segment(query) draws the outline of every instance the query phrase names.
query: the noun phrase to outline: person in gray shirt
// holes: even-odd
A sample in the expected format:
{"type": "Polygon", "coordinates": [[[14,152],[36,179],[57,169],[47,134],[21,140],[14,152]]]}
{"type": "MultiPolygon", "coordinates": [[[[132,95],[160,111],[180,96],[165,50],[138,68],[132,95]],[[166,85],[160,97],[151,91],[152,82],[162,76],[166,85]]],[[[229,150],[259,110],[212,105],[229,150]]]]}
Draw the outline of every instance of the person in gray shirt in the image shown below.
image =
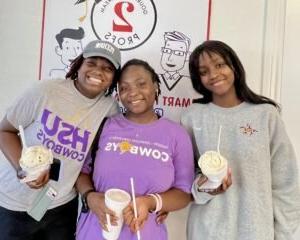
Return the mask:
{"type": "Polygon", "coordinates": [[[112,97],[108,96],[113,90],[112,83],[116,81],[121,63],[120,52],[112,43],[96,40],[87,44],[82,53],[72,62],[70,70],[67,74],[65,79],[43,80],[31,87],[13,103],[0,123],[0,148],[3,154],[0,155],[0,219],[1,239],[10,240],[69,240],[74,239],[77,217],[77,195],[74,186],[102,119],[106,116],[110,116],[118,112],[118,104],[112,97]],[[24,183],[19,181],[24,178],[24,171],[19,164],[22,148],[18,133],[20,124],[24,129],[27,147],[41,145],[51,150],[55,159],[61,162],[59,179],[49,179],[51,170],[44,170],[37,179],[24,183]],[[52,200],[40,203],[46,213],[39,221],[31,212],[40,200],[45,198],[40,195],[47,196],[52,200]],[[51,186],[52,191],[43,195],[44,190],[51,186]]]}
{"type": "Polygon", "coordinates": [[[297,159],[279,114],[279,105],[270,99],[256,94],[246,85],[245,72],[243,66],[235,52],[226,44],[220,41],[206,41],[194,49],[189,60],[189,67],[192,83],[195,90],[201,94],[202,98],[196,100],[182,116],[181,121],[192,137],[196,159],[207,151],[216,149],[219,142],[219,152],[228,160],[229,170],[220,187],[213,189],[199,189],[206,179],[199,171],[192,188],[194,200],[189,211],[187,227],[187,240],[194,240],[286,240],[293,239],[293,234],[300,222],[300,191],[298,177],[297,159]],[[222,133],[219,141],[219,127],[222,126],[222,133]]]}

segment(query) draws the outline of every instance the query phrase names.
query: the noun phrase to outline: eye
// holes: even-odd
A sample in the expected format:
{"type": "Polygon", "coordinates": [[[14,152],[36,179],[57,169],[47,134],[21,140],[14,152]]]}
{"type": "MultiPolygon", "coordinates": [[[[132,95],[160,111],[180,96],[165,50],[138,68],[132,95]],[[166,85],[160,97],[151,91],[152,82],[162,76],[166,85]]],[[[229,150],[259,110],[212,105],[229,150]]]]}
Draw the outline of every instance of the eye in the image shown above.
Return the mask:
{"type": "Polygon", "coordinates": [[[114,72],[114,68],[111,66],[105,66],[104,69],[105,72],[109,73],[113,73],[114,72]]]}
{"type": "Polygon", "coordinates": [[[138,83],[139,88],[140,87],[144,87],[146,84],[146,82],[144,81],[142,81],[138,83]]]}
{"type": "Polygon", "coordinates": [[[216,66],[216,68],[221,68],[225,66],[227,64],[223,63],[217,63],[216,66]]]}
{"type": "Polygon", "coordinates": [[[118,87],[119,93],[120,93],[124,92],[128,90],[128,87],[124,85],[119,85],[119,89],[118,87]]]}
{"type": "Polygon", "coordinates": [[[168,48],[162,48],[162,52],[165,53],[171,54],[172,52],[172,50],[168,48]]]}
{"type": "Polygon", "coordinates": [[[175,50],[174,53],[174,55],[179,56],[184,56],[185,52],[179,50],[175,50]]]}
{"type": "Polygon", "coordinates": [[[85,64],[90,67],[95,66],[95,63],[92,61],[87,60],[86,62],[85,60],[85,64]]]}
{"type": "Polygon", "coordinates": [[[207,72],[206,70],[203,70],[199,71],[199,73],[200,76],[204,76],[208,73],[207,72]]]}

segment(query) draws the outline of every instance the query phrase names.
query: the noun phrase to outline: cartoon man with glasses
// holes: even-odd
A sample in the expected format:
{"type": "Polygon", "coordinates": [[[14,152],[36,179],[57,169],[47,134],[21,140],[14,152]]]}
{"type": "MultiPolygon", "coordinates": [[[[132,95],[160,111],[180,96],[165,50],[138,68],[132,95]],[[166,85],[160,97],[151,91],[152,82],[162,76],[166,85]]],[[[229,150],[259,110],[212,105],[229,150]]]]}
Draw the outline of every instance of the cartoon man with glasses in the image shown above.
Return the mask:
{"type": "Polygon", "coordinates": [[[182,33],[177,31],[171,32],[165,32],[164,37],[165,45],[161,48],[162,53],[160,62],[162,68],[166,71],[160,75],[168,90],[172,90],[180,80],[182,76],[179,72],[179,70],[183,69],[187,58],[190,45],[190,39],[182,33]]]}
{"type": "Polygon", "coordinates": [[[191,44],[191,39],[184,34],[178,31],[173,31],[169,32],[164,32],[164,45],[161,49],[161,55],[160,64],[164,72],[159,75],[162,84],[161,85],[162,96],[159,99],[158,108],[164,109],[162,110],[161,114],[170,118],[176,121],[180,121],[180,115],[183,109],[189,106],[192,102],[193,98],[199,98],[199,94],[196,93],[192,86],[191,81],[188,75],[183,75],[180,71],[184,70],[185,64],[188,60],[189,53],[189,49],[191,44]]]}

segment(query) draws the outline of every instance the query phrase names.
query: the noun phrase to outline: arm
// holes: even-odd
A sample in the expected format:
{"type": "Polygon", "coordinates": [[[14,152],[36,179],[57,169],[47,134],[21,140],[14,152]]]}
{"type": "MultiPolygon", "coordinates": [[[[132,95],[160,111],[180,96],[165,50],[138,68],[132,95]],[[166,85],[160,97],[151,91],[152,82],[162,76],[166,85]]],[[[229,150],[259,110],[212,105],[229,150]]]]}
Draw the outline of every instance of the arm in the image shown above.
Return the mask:
{"type": "MultiPolygon", "coordinates": [[[[155,211],[156,207],[156,202],[154,197],[146,195],[148,196],[141,196],[136,198],[136,202],[138,215],[138,219],[134,219],[133,208],[132,204],[123,210],[125,223],[130,227],[131,231],[135,232],[139,229],[143,228],[144,225],[147,220],[149,212],[155,211]]],[[[192,199],[191,194],[185,192],[179,189],[173,188],[160,194],[162,201],[162,207],[159,212],[166,213],[178,210],[187,206],[192,199]]],[[[156,219],[156,222],[159,223],[159,219],[156,219]]]]}
{"type": "Polygon", "coordinates": [[[86,196],[86,200],[88,207],[97,217],[98,218],[103,229],[107,231],[106,213],[110,215],[110,220],[112,225],[116,225],[117,223],[117,218],[114,212],[109,209],[105,206],[104,195],[104,193],[98,192],[95,191],[93,185],[92,180],[89,174],[81,172],[75,184],[76,188],[81,195],[81,196],[89,191],[89,192],[86,196]]]}
{"type": "MultiPolygon", "coordinates": [[[[182,127],[171,129],[173,136],[170,136],[175,140],[170,147],[173,151],[172,153],[174,170],[174,181],[170,189],[160,194],[162,202],[162,207],[157,209],[163,212],[168,212],[177,210],[185,207],[191,200],[191,196],[190,192],[192,183],[194,176],[194,172],[193,153],[191,141],[188,135],[185,130],[182,127]]],[[[153,196],[142,196],[137,198],[138,218],[133,220],[132,210],[130,205],[125,214],[125,220],[126,224],[130,225],[131,230],[135,231],[139,228],[143,227],[143,225],[147,219],[148,213],[152,211],[157,210],[156,201],[153,196]]]]}
{"type": "MultiPolygon", "coordinates": [[[[20,139],[18,135],[18,130],[7,120],[6,116],[0,123],[0,148],[6,158],[11,164],[16,171],[16,177],[22,178],[23,176],[20,175],[21,171],[21,166],[20,168],[19,161],[21,156],[22,148],[20,139]]],[[[29,182],[27,182],[27,184],[30,188],[37,189],[38,189],[44,186],[49,180],[49,170],[47,170],[40,174],[40,175],[36,180],[29,182]]]]}
{"type": "Polygon", "coordinates": [[[300,219],[300,198],[299,177],[298,179],[299,170],[297,164],[297,160],[293,148],[287,135],[282,121],[277,113],[270,120],[269,129],[270,127],[270,150],[271,158],[272,190],[273,200],[274,218],[275,240],[280,240],[293,239],[293,234],[299,225],[300,219]]]}
{"type": "Polygon", "coordinates": [[[228,168],[227,174],[222,181],[222,183],[218,188],[214,189],[203,189],[199,190],[198,188],[207,181],[207,177],[203,174],[199,174],[196,178],[193,183],[192,190],[192,194],[196,203],[199,204],[205,204],[209,202],[215,195],[225,193],[232,184],[232,179],[231,174],[232,176],[231,170],[232,169],[228,168]]]}
{"type": "Polygon", "coordinates": [[[22,148],[21,144],[20,139],[18,136],[18,130],[14,127],[10,123],[7,119],[6,115],[3,120],[0,123],[0,148],[8,161],[9,159],[9,161],[16,171],[20,168],[19,161],[21,154],[22,148]]]}

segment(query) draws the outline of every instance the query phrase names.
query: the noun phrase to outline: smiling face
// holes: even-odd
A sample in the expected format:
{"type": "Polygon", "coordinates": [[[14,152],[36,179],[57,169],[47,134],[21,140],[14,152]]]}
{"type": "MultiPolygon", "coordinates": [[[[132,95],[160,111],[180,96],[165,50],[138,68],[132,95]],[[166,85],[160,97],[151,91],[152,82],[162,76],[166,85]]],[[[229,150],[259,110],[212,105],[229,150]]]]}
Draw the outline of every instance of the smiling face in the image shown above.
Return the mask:
{"type": "Polygon", "coordinates": [[[174,72],[179,70],[183,68],[185,63],[187,52],[187,47],[185,42],[181,41],[166,41],[165,45],[162,49],[161,61],[161,65],[164,70],[168,72],[174,72]]]}
{"type": "Polygon", "coordinates": [[[201,81],[205,88],[212,92],[213,102],[221,106],[224,102],[233,101],[238,101],[236,94],[234,83],[234,73],[232,69],[225,61],[221,56],[215,53],[211,53],[203,52],[199,57],[199,72],[201,81]]]}
{"type": "Polygon", "coordinates": [[[131,65],[125,69],[121,76],[119,83],[119,96],[122,103],[127,110],[126,115],[129,118],[133,117],[136,118],[141,118],[148,119],[153,118],[153,105],[154,105],[157,88],[157,84],[153,81],[150,73],[143,66],[135,65],[131,65]]]}
{"type": "Polygon", "coordinates": [[[82,64],[78,71],[78,78],[75,82],[76,88],[85,96],[92,99],[102,92],[106,91],[112,83],[115,71],[114,65],[107,60],[103,58],[99,57],[91,57],[83,60],[82,64]]]}

